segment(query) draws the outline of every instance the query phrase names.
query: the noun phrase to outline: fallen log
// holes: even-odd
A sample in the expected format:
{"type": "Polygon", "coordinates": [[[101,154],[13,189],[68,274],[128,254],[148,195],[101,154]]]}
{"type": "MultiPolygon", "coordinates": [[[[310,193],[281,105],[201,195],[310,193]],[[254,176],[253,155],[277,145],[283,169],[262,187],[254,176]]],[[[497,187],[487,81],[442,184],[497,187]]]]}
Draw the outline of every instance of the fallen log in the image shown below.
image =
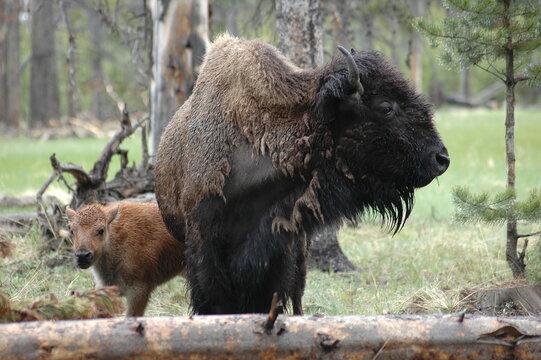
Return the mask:
{"type": "Polygon", "coordinates": [[[155,359],[300,359],[535,359],[541,358],[541,321],[533,317],[503,318],[461,315],[427,316],[412,315],[392,316],[325,316],[279,317],[270,331],[266,331],[267,315],[231,315],[221,316],[122,318],[76,321],[45,321],[0,325],[0,353],[3,359],[155,359]]]}
{"type": "MultiPolygon", "coordinates": [[[[2,208],[17,207],[36,206],[37,201],[34,196],[27,196],[23,195],[19,196],[9,195],[0,195],[0,207],[2,208]]],[[[58,200],[53,196],[45,196],[43,201],[48,204],[58,200]]]]}

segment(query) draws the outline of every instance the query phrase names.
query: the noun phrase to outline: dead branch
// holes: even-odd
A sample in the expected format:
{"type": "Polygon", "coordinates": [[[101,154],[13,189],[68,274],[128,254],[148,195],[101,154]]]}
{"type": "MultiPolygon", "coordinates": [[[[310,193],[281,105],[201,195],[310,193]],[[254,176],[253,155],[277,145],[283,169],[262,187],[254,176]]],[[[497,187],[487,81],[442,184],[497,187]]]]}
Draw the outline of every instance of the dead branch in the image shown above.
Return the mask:
{"type": "Polygon", "coordinates": [[[404,359],[533,359],[541,355],[541,323],[535,318],[506,318],[466,316],[461,323],[455,315],[435,316],[392,315],[382,316],[303,316],[283,317],[283,332],[269,334],[263,331],[260,324],[265,321],[267,315],[232,315],[224,316],[167,317],[147,318],[121,318],[79,321],[48,321],[8,324],[0,326],[0,350],[4,360],[36,358],[45,359],[134,359],[277,359],[281,358],[294,359],[404,359]]]}
{"type": "MultiPolygon", "coordinates": [[[[36,204],[36,196],[22,195],[19,196],[15,195],[0,195],[0,208],[18,207],[22,207],[35,206],[36,204]]],[[[43,196],[43,202],[50,203],[58,200],[53,196],[43,196]]]]}
{"type": "MultiPolygon", "coordinates": [[[[80,166],[70,163],[62,163],[58,161],[55,154],[51,155],[50,160],[53,172],[39,190],[36,195],[37,211],[36,211],[38,222],[44,242],[43,251],[58,249],[63,243],[63,237],[59,236],[66,224],[63,208],[53,201],[51,209],[43,202],[43,196],[48,187],[55,181],[62,181],[73,195],[69,206],[75,209],[86,203],[95,202],[102,203],[116,201],[142,193],[153,191],[154,185],[154,176],[152,167],[148,162],[148,149],[144,147],[143,161],[147,162],[139,166],[128,167],[128,151],[120,148],[122,142],[144,124],[148,120],[148,116],[141,117],[135,125],[131,124],[129,113],[124,103],[122,102],[122,116],[120,122],[120,128],[113,136],[103,149],[100,156],[88,173],[80,166]],[[114,155],[119,155],[121,160],[121,168],[112,181],[107,182],[109,165],[114,155]],[[74,189],[70,186],[64,177],[64,172],[72,175],[75,180],[74,189]]],[[[144,135],[142,141],[146,141],[144,135]]]]}
{"type": "Polygon", "coordinates": [[[112,317],[123,312],[125,308],[116,286],[93,289],[83,293],[76,292],[72,292],[68,298],[59,301],[52,293],[47,299],[38,300],[27,306],[23,306],[13,303],[0,292],[0,323],[51,320],[83,319],[102,318],[112,317]]]}

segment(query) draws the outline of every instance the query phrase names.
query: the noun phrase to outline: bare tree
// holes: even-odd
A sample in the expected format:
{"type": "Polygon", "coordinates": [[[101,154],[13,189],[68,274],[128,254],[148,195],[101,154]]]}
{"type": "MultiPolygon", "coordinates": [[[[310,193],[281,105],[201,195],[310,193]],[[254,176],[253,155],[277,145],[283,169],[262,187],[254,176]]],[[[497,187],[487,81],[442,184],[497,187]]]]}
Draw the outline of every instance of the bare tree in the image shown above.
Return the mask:
{"type": "Polygon", "coordinates": [[[67,97],[68,109],[68,117],[76,117],[80,110],[80,96],[76,81],[76,68],[75,55],[77,51],[75,33],[68,12],[68,4],[65,0],[60,0],[59,3],[60,14],[68,35],[68,48],[66,54],[66,63],[68,71],[67,97]]]}
{"type": "MultiPolygon", "coordinates": [[[[409,50],[407,62],[410,72],[410,76],[412,83],[417,89],[421,90],[422,84],[422,61],[423,41],[419,34],[410,26],[410,31],[409,50]]],[[[424,15],[426,9],[426,5],[425,1],[419,0],[409,0],[409,4],[412,16],[417,17],[424,15]]]]}
{"type": "Polygon", "coordinates": [[[331,5],[330,11],[332,15],[332,17],[334,28],[334,39],[336,43],[347,47],[353,45],[353,36],[351,26],[351,14],[352,10],[351,3],[346,0],[335,0],[331,5]]]}
{"type": "MultiPolygon", "coordinates": [[[[299,66],[305,68],[313,68],[323,64],[323,50],[322,31],[323,23],[322,0],[276,0],[276,8],[277,26],[279,34],[279,46],[281,50],[292,61],[299,66]]],[[[333,226],[325,226],[311,238],[310,259],[310,264],[324,271],[351,271],[356,269],[343,253],[337,240],[337,228],[333,226]]]]}
{"type": "Polygon", "coordinates": [[[195,81],[195,74],[200,64],[208,42],[208,0],[149,0],[148,5],[152,11],[153,29],[152,70],[150,110],[151,124],[150,150],[152,155],[156,153],[161,135],[165,127],[174,113],[190,95],[195,81]]]}
{"type": "Polygon", "coordinates": [[[20,79],[19,75],[20,55],[20,45],[19,16],[20,4],[19,0],[2,0],[0,3],[0,95],[0,121],[10,127],[18,127],[20,115],[20,79]]]}
{"type": "Polygon", "coordinates": [[[374,15],[372,7],[372,0],[361,0],[361,44],[360,48],[363,50],[374,50],[374,15]]]}
{"type": "Polygon", "coordinates": [[[30,91],[30,119],[32,125],[39,125],[52,118],[56,118],[60,117],[59,95],[55,49],[55,29],[56,25],[55,12],[55,2],[50,0],[32,0],[30,9],[31,15],[31,45],[32,49],[30,91]]]}
{"type": "Polygon", "coordinates": [[[94,117],[98,119],[104,119],[105,115],[104,106],[105,106],[104,91],[104,76],[102,64],[103,51],[102,47],[103,33],[100,19],[95,10],[87,7],[86,12],[88,16],[88,27],[91,46],[91,50],[90,63],[92,78],[91,82],[92,102],[91,112],[94,117]]]}
{"type": "Polygon", "coordinates": [[[322,21],[322,15],[321,8],[323,3],[319,0],[276,0],[276,8],[277,26],[279,33],[279,49],[297,65],[303,68],[315,67],[323,63],[322,21]]]}

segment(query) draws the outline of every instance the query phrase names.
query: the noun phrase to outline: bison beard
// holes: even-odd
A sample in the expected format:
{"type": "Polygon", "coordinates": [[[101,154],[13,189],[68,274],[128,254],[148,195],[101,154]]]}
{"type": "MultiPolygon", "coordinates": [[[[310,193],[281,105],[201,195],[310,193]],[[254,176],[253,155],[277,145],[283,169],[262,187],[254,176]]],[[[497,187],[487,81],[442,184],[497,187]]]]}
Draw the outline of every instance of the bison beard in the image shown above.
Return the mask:
{"type": "Polygon", "coordinates": [[[156,194],[162,216],[172,234],[180,241],[185,237],[188,280],[193,311],[198,314],[267,312],[275,291],[287,306],[291,302],[294,314],[302,314],[301,298],[305,287],[307,249],[311,233],[323,223],[334,223],[346,218],[354,220],[360,213],[371,210],[381,215],[396,232],[402,227],[412,208],[414,188],[425,186],[446,170],[449,164],[448,154],[433,124],[430,106],[410,86],[401,74],[380,55],[373,52],[350,53],[340,47],[342,55],[321,68],[302,70],[289,63],[274,47],[256,40],[248,41],[223,35],[212,45],[206,56],[192,96],[176,113],[162,136],[156,163],[156,194]]]}

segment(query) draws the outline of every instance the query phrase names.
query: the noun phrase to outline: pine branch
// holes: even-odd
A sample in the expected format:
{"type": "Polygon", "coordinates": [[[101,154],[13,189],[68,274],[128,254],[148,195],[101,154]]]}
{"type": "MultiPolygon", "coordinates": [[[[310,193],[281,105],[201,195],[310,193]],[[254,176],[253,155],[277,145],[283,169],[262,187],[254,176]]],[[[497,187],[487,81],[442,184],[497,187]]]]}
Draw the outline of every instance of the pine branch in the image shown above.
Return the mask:
{"type": "Polygon", "coordinates": [[[477,63],[473,65],[489,73],[498,79],[505,83],[506,79],[499,74],[495,72],[490,70],[490,67],[488,67],[486,68],[477,63]]]}
{"type": "Polygon", "coordinates": [[[517,238],[522,238],[534,236],[541,235],[541,231],[539,231],[537,232],[521,234],[517,234],[517,238]]]}
{"type": "Polygon", "coordinates": [[[453,192],[453,197],[456,207],[456,211],[455,218],[461,222],[479,222],[502,223],[508,221],[518,221],[541,222],[541,190],[536,189],[531,191],[525,201],[517,201],[515,195],[514,191],[508,189],[491,197],[488,193],[483,193],[475,195],[464,188],[455,188],[453,192]]]}

